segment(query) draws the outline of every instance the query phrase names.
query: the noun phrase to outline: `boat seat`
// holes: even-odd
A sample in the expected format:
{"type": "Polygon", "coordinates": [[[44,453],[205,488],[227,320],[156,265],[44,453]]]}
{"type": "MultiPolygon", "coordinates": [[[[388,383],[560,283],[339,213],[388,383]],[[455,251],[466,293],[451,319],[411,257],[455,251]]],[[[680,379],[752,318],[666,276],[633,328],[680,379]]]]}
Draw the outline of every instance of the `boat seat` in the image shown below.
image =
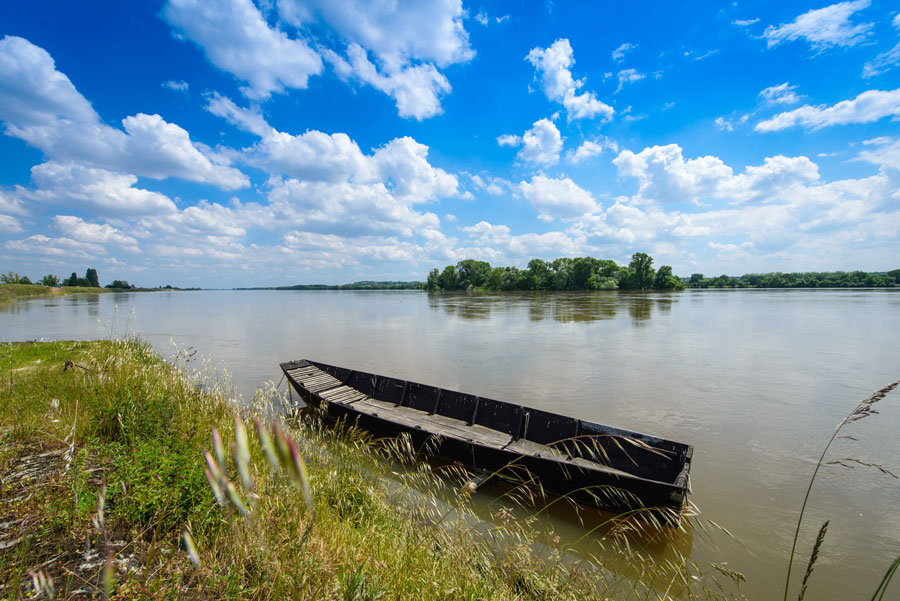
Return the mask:
{"type": "Polygon", "coordinates": [[[362,413],[393,421],[405,426],[439,434],[445,437],[454,438],[495,448],[502,448],[511,442],[511,435],[476,424],[470,426],[464,421],[436,414],[429,414],[423,411],[375,399],[370,397],[353,402],[353,409],[362,413]]]}

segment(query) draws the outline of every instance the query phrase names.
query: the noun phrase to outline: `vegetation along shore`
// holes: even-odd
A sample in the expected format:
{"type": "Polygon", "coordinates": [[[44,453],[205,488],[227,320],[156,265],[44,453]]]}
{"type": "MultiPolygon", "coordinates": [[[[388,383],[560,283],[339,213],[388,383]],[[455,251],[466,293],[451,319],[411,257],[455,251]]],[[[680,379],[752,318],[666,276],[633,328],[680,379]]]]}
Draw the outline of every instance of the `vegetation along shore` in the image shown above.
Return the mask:
{"type": "MultiPolygon", "coordinates": [[[[588,561],[573,561],[554,532],[536,530],[529,518],[517,517],[506,502],[476,507],[463,473],[418,462],[402,440],[377,444],[354,430],[324,431],[316,420],[274,419],[273,390],[260,394],[237,415],[222,379],[213,371],[191,369],[186,353],[164,362],[143,342],[133,341],[14,343],[0,344],[0,473],[3,481],[0,522],[0,596],[11,599],[40,595],[59,598],[332,599],[605,599],[636,589],[653,599],[688,587],[719,599],[715,567],[704,569],[681,556],[662,562],[644,556],[635,541],[622,545],[625,568],[609,572],[588,561]]],[[[603,537],[611,546],[633,533],[639,523],[615,517],[585,535],[603,537]]]]}

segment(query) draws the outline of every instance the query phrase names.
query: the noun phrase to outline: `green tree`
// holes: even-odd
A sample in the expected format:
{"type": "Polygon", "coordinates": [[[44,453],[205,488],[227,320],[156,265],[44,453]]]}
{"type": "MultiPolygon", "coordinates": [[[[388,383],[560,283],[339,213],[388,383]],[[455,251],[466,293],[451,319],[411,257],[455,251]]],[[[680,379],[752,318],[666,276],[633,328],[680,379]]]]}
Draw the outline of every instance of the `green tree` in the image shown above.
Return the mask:
{"type": "Polygon", "coordinates": [[[501,267],[496,267],[491,270],[484,287],[490,290],[500,290],[502,286],[503,276],[507,268],[501,267]]]}
{"type": "Polygon", "coordinates": [[[54,287],[59,286],[60,281],[58,277],[51,274],[47,274],[41,279],[39,283],[44,286],[50,287],[54,287]]]}
{"type": "Polygon", "coordinates": [[[425,287],[428,290],[440,290],[440,271],[436,268],[434,268],[429,272],[425,287]]]}
{"type": "Polygon", "coordinates": [[[23,283],[22,278],[19,274],[11,271],[4,274],[0,274],[0,282],[7,284],[19,284],[23,283]]]}
{"type": "Polygon", "coordinates": [[[554,260],[550,264],[550,268],[553,274],[553,281],[551,289],[560,290],[569,290],[573,289],[574,281],[574,262],[572,258],[563,257],[554,260]]]}
{"type": "Polygon", "coordinates": [[[85,278],[88,282],[90,287],[100,287],[98,275],[96,269],[92,268],[87,268],[85,278]]]}
{"type": "Polygon", "coordinates": [[[672,267],[664,265],[658,271],[654,283],[654,288],[662,290],[682,290],[687,286],[683,280],[672,273],[672,267]]]}
{"type": "Polygon", "coordinates": [[[457,263],[456,268],[459,280],[458,285],[460,289],[466,289],[470,287],[476,288],[483,287],[486,283],[491,274],[491,267],[489,263],[484,261],[478,261],[471,259],[466,259],[457,263]]]}
{"type": "Polygon", "coordinates": [[[78,275],[73,271],[69,278],[68,278],[61,284],[64,286],[71,286],[73,287],[78,286],[78,275]]]}
{"type": "Polygon", "coordinates": [[[633,289],[640,290],[646,290],[652,288],[654,281],[655,271],[652,266],[653,260],[647,253],[634,253],[628,268],[632,275],[629,279],[633,289]]]}
{"type": "Polygon", "coordinates": [[[896,269],[888,271],[886,275],[891,282],[891,279],[894,283],[900,285],[900,269],[896,269]]]}
{"type": "Polygon", "coordinates": [[[458,276],[455,265],[447,265],[444,269],[439,278],[439,284],[441,289],[450,291],[458,289],[458,276]]]}
{"type": "Polygon", "coordinates": [[[548,264],[544,261],[540,259],[532,259],[528,264],[528,281],[530,289],[543,290],[552,288],[552,273],[548,264]]]}
{"type": "Polygon", "coordinates": [[[125,280],[114,280],[113,282],[106,286],[106,288],[115,289],[130,289],[130,284],[125,280]]]}

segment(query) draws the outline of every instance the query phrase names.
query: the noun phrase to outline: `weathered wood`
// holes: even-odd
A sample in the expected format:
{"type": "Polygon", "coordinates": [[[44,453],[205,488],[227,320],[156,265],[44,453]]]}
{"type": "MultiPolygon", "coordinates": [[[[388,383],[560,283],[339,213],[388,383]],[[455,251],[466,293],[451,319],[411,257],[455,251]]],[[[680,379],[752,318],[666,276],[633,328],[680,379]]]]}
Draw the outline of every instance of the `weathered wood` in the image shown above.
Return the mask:
{"type": "Polygon", "coordinates": [[[363,372],[303,360],[281,364],[290,384],[308,404],[321,404],[331,419],[343,419],[369,429],[378,435],[409,434],[417,445],[430,441],[429,449],[489,474],[518,470],[538,479],[545,489],[565,494],[576,500],[605,507],[658,506],[681,509],[687,493],[692,446],[517,405],[363,372]],[[623,489],[628,495],[595,494],[597,488],[623,489]]]}

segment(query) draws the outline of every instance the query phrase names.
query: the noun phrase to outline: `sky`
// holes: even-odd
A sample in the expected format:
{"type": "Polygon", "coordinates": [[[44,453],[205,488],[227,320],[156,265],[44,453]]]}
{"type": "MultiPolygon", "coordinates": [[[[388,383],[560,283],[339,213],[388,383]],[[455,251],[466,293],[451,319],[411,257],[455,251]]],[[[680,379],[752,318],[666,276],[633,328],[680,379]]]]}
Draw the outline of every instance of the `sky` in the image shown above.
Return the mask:
{"type": "Polygon", "coordinates": [[[141,285],[228,287],[425,279],[428,271],[469,258],[524,268],[531,258],[594,256],[626,264],[634,252],[646,252],[681,276],[781,271],[884,270],[900,268],[900,6],[880,0],[796,2],[616,2],[408,0],[171,0],[160,2],[34,0],[0,5],[0,269],[38,278],[97,268],[102,284],[119,278],[141,285]]]}

